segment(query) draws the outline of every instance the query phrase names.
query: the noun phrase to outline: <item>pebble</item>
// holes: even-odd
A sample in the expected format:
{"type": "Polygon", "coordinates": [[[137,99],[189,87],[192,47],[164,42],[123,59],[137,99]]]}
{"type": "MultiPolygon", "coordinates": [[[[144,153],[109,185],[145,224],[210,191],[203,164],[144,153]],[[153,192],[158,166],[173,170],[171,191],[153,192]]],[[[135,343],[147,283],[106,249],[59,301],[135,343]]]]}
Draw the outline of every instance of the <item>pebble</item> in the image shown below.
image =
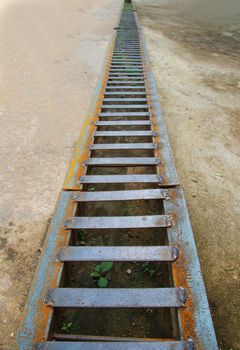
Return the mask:
{"type": "Polygon", "coordinates": [[[215,173],[215,176],[219,177],[223,177],[223,174],[219,173],[215,173]]]}

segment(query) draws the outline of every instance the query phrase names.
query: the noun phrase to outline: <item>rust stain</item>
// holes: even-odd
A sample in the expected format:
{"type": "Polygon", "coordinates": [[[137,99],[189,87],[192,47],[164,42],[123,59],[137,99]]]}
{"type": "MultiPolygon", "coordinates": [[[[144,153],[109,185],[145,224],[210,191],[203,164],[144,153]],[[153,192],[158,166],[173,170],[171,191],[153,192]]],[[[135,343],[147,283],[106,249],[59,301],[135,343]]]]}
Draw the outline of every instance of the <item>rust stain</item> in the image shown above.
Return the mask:
{"type": "Polygon", "coordinates": [[[182,333],[185,340],[189,337],[193,339],[198,350],[200,348],[196,342],[197,338],[196,331],[195,332],[196,327],[194,317],[194,304],[192,299],[191,301],[191,293],[186,276],[187,276],[188,272],[186,266],[187,266],[186,262],[183,257],[184,256],[184,252],[182,247],[178,246],[179,252],[179,256],[177,260],[172,264],[172,269],[174,285],[179,288],[181,287],[185,288],[186,294],[186,306],[180,309],[179,310],[181,321],[182,333]]]}
{"type": "MultiPolygon", "coordinates": [[[[57,288],[60,276],[63,263],[57,260],[57,255],[60,249],[68,245],[69,240],[70,236],[70,230],[65,230],[63,223],[58,234],[55,250],[54,259],[52,263],[54,270],[53,274],[46,276],[46,280],[45,285],[51,288],[57,288]]],[[[35,318],[34,322],[38,325],[35,336],[35,342],[45,341],[46,337],[45,333],[49,322],[50,322],[53,311],[53,308],[45,304],[44,299],[45,295],[42,295],[42,299],[38,301],[38,311],[35,318]]],[[[76,207],[76,203],[71,200],[69,200],[68,206],[66,210],[63,222],[69,217],[73,215],[76,207]]]]}

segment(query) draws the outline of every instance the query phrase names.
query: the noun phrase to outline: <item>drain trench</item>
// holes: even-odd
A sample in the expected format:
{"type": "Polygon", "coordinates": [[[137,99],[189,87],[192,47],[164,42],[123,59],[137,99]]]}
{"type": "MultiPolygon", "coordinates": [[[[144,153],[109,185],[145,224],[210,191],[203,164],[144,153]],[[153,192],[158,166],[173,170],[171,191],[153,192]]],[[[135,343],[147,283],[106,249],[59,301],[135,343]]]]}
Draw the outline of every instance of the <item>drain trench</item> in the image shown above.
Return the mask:
{"type": "Polygon", "coordinates": [[[25,310],[18,336],[18,349],[66,350],[91,349],[118,350],[152,349],[169,350],[218,349],[193,236],[183,193],[178,181],[174,165],[141,27],[132,4],[125,3],[115,37],[113,47],[106,64],[106,75],[101,84],[95,110],[87,121],[72,161],[63,190],[60,196],[25,310]]]}

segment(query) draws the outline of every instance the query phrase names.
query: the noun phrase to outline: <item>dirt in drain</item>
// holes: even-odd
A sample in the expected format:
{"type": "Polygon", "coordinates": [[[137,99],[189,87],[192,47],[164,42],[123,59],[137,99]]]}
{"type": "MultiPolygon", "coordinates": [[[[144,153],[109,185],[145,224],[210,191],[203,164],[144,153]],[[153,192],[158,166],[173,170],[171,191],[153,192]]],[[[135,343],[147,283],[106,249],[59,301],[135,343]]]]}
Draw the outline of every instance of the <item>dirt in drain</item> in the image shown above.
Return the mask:
{"type": "Polygon", "coordinates": [[[52,334],[58,333],[76,334],[98,336],[125,337],[156,338],[177,338],[178,336],[173,324],[172,321],[174,310],[168,309],[154,309],[150,308],[142,309],[108,309],[104,308],[98,309],[84,309],[60,309],[55,312],[54,317],[55,328],[52,334]]]}
{"type": "MultiPolygon", "coordinates": [[[[58,333],[79,334],[98,336],[129,337],[164,338],[173,338],[177,337],[176,328],[176,315],[174,310],[168,309],[140,308],[142,309],[132,308],[125,309],[111,308],[92,309],[86,308],[80,309],[60,309],[55,312],[55,317],[54,332],[58,333]]],[[[170,287],[171,283],[169,271],[170,267],[168,263],[138,262],[113,262],[111,269],[103,275],[109,279],[106,288],[157,288],[170,287]]],[[[98,288],[98,279],[94,278],[91,274],[96,271],[96,267],[101,264],[97,262],[85,263],[68,263],[63,274],[64,278],[60,287],[77,288],[98,288]]]]}

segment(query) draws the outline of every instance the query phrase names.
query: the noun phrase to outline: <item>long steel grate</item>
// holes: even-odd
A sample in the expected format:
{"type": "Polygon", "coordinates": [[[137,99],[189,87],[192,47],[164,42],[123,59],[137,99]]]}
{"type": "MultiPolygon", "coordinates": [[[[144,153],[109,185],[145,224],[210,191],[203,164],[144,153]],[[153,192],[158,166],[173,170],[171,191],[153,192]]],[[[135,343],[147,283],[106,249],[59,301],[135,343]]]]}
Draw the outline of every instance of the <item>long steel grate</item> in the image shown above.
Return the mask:
{"type": "Polygon", "coordinates": [[[52,350],[133,350],[137,349],[152,350],[213,350],[218,349],[199,263],[183,192],[179,185],[174,166],[154,81],[151,70],[142,31],[135,11],[131,4],[125,3],[119,25],[106,62],[105,72],[101,78],[94,109],[87,118],[57,205],[26,307],[17,339],[18,349],[25,350],[33,349],[52,350]],[[162,276],[166,278],[159,286],[149,287],[122,287],[92,288],[73,286],[72,282],[77,272],[76,266],[86,263],[109,261],[116,263],[159,263],[165,266],[162,276]],[[111,314],[111,310],[125,310],[131,318],[135,311],[145,310],[155,317],[153,323],[157,330],[155,336],[129,336],[121,334],[106,334],[105,329],[111,330],[111,314]],[[62,332],[58,322],[69,315],[80,315],[81,322],[78,331],[71,331],[71,325],[62,332]],[[94,327],[94,317],[88,318],[87,311],[99,319],[99,309],[108,321],[103,334],[89,333],[94,327]],[[78,245],[77,237],[86,232],[93,232],[96,236],[91,244],[78,245]],[[89,319],[93,324],[88,334],[82,333],[81,329],[86,329],[89,319]],[[130,235],[130,240],[119,244],[120,235],[130,235]],[[137,243],[131,245],[131,237],[140,237],[137,243]],[[119,203],[127,210],[120,210],[119,203]]]}

